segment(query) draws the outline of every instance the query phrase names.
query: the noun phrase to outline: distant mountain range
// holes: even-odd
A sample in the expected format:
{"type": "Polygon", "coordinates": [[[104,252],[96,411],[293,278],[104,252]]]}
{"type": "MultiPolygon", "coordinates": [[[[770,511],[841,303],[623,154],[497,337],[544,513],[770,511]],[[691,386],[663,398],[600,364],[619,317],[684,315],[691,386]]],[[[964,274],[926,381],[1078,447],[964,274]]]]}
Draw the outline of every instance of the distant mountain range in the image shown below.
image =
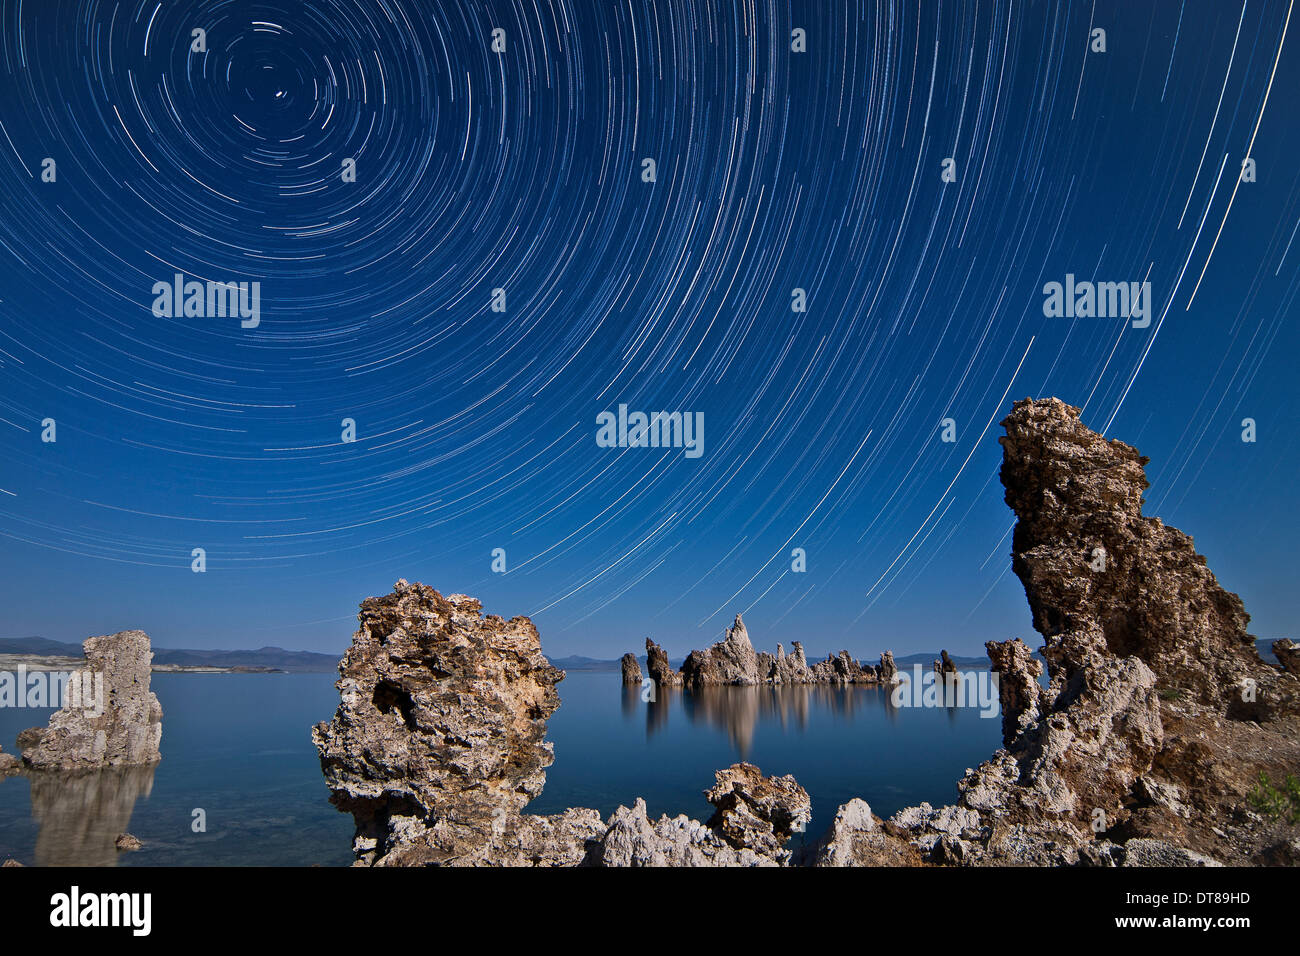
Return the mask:
{"type": "MultiPolygon", "coordinates": [[[[235,668],[262,668],[294,673],[331,673],[336,671],[341,655],[286,650],[278,647],[267,647],[245,650],[205,650],[165,648],[154,646],[154,665],[177,666],[235,668]]],[[[80,658],[84,656],[82,646],[78,644],[50,640],[38,637],[0,639],[0,654],[23,654],[80,658]]]]}
{"type": "MultiPolygon", "coordinates": [[[[266,668],[292,673],[334,673],[337,669],[340,655],[288,650],[274,646],[245,650],[210,650],[154,648],[154,664],[171,666],[199,666],[229,668],[266,668]]],[[[22,654],[69,657],[83,657],[82,645],[34,637],[0,639],[0,654],[22,654]]],[[[554,666],[569,671],[616,672],[621,669],[621,659],[601,659],[578,655],[549,659],[554,666]]],[[[895,658],[896,666],[909,671],[916,663],[928,668],[937,657],[938,653],[916,653],[895,658]]],[[[962,669],[984,669],[989,666],[986,657],[965,657],[953,655],[952,660],[962,669]]],[[[1258,652],[1266,662],[1277,663],[1271,649],[1272,639],[1261,639],[1256,642],[1258,652]]],[[[647,658],[639,654],[638,659],[644,673],[647,658]]],[[[682,659],[669,660],[673,668],[680,668],[682,659]]],[[[824,656],[808,655],[809,661],[824,660],[824,656]]]]}

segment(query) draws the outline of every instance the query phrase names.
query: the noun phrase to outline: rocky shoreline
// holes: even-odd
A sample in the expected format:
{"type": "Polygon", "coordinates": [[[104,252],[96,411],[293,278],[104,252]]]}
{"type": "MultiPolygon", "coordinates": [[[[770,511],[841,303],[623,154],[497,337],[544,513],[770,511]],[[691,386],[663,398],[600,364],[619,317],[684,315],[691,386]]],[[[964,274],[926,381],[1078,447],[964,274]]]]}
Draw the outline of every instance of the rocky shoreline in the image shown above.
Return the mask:
{"type": "MultiPolygon", "coordinates": [[[[29,654],[0,654],[0,672],[17,671],[20,666],[29,672],[70,671],[86,666],[86,659],[62,656],[29,654]]],[[[219,666],[164,664],[151,664],[151,673],[214,674],[282,674],[287,672],[278,668],[253,665],[219,666]]]]}
{"type": "MultiPolygon", "coordinates": [[[[362,602],[358,631],[340,666],[340,707],[332,721],[315,726],[313,735],[333,804],[356,819],[354,850],[359,865],[505,865],[680,866],[781,865],[1179,865],[1300,864],[1296,825],[1280,820],[1255,798],[1258,788],[1300,766],[1300,685],[1295,644],[1276,641],[1277,667],[1259,659],[1240,598],[1222,589],[1187,535],[1141,514],[1147,459],[1125,443],[1106,439],[1081,424],[1078,410],[1055,399],[1018,401],[1004,422],[1002,482],[1017,520],[1011,554],[1044,645],[1048,687],[1039,684],[1043,665],[1021,641],[988,642],[987,651],[1000,682],[1004,747],[960,780],[957,804],[938,808],[922,803],[881,820],[861,798],[842,805],[822,840],[796,858],[784,845],[808,822],[808,796],[792,777],[767,777],[749,763],[722,769],[705,795],[715,813],[704,823],[681,816],[651,821],[641,798],[606,818],[586,807],[542,817],[523,812],[542,787],[553,755],[544,724],[558,706],[561,672],[547,663],[531,620],[482,616],[479,601],[400,580],[392,594],[362,602]]],[[[892,683],[897,677],[889,651],[874,668],[840,655],[808,666],[797,643],[791,655],[755,653],[739,615],[724,640],[672,670],[662,648],[647,640],[647,672],[660,688],[780,682],[892,683]]],[[[629,653],[621,662],[625,682],[641,682],[639,663],[629,653]]],[[[946,654],[934,664],[940,674],[956,669],[946,654]]]]}

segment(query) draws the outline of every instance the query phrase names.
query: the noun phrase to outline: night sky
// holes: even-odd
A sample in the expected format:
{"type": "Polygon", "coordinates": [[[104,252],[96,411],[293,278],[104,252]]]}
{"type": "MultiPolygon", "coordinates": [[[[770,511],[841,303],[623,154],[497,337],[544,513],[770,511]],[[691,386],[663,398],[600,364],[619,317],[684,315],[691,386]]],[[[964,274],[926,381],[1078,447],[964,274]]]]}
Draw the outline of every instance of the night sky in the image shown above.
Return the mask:
{"type": "Polygon", "coordinates": [[[756,3],[688,0],[457,2],[0,0],[0,635],[70,639],[140,627],[160,646],[343,648],[359,602],[403,577],[479,597],[491,613],[533,615],[549,654],[615,657],[652,636],[675,655],[716,640],[738,610],[760,649],[799,638],[811,652],[980,652],[986,639],[1035,638],[1009,556],[1012,515],[1001,499],[999,424],[1016,398],[1054,395],[1083,408],[1084,422],[1149,454],[1147,511],[1191,534],[1226,588],[1242,594],[1258,637],[1296,636],[1297,296],[1300,291],[1300,23],[1287,0],[756,3]],[[704,413],[703,450],[598,446],[596,418],[617,408],[704,413]],[[1044,316],[1044,286],[1076,280],[1152,283],[1152,319],[1044,316]],[[185,279],[260,283],[259,325],[228,316],[154,316],[154,285],[185,279]]]}

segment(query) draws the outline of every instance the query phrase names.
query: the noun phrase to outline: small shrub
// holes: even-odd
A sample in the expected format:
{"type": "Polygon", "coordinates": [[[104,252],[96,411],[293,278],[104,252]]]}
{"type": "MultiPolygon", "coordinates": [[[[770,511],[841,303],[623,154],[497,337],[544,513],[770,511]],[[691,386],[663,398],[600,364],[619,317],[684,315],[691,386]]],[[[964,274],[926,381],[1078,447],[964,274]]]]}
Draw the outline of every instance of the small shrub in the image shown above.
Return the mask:
{"type": "Polygon", "coordinates": [[[1300,780],[1293,774],[1288,774],[1280,789],[1274,786],[1267,773],[1260,772],[1257,785],[1248,796],[1250,804],[1263,815],[1271,819],[1285,818],[1290,824],[1300,823],[1300,780]]]}

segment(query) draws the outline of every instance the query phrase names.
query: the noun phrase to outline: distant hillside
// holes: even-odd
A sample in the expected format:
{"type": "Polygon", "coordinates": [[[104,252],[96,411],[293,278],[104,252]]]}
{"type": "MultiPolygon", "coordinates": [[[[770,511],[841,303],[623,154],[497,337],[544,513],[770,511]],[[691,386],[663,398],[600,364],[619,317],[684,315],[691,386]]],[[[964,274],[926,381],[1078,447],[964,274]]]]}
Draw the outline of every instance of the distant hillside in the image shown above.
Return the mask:
{"type": "MultiPolygon", "coordinates": [[[[268,647],[246,650],[203,650],[166,648],[154,646],[154,665],[259,668],[273,669],[293,673],[329,673],[337,670],[339,655],[304,651],[292,651],[277,647],[268,647]]],[[[54,641],[38,637],[0,639],[0,654],[33,654],[53,656],[83,657],[81,644],[54,641]]]]}
{"type": "MultiPolygon", "coordinates": [[[[934,661],[940,657],[939,651],[934,653],[917,653],[895,658],[896,666],[901,669],[911,669],[915,664],[920,664],[924,667],[932,667],[934,661]]],[[[966,657],[950,654],[950,658],[959,668],[968,669],[987,669],[989,665],[988,657],[966,657]]]]}
{"type": "MultiPolygon", "coordinates": [[[[551,664],[556,667],[567,671],[617,671],[621,669],[621,660],[596,659],[579,655],[560,658],[548,658],[551,664]]],[[[644,655],[639,659],[644,666],[644,655]]]]}

